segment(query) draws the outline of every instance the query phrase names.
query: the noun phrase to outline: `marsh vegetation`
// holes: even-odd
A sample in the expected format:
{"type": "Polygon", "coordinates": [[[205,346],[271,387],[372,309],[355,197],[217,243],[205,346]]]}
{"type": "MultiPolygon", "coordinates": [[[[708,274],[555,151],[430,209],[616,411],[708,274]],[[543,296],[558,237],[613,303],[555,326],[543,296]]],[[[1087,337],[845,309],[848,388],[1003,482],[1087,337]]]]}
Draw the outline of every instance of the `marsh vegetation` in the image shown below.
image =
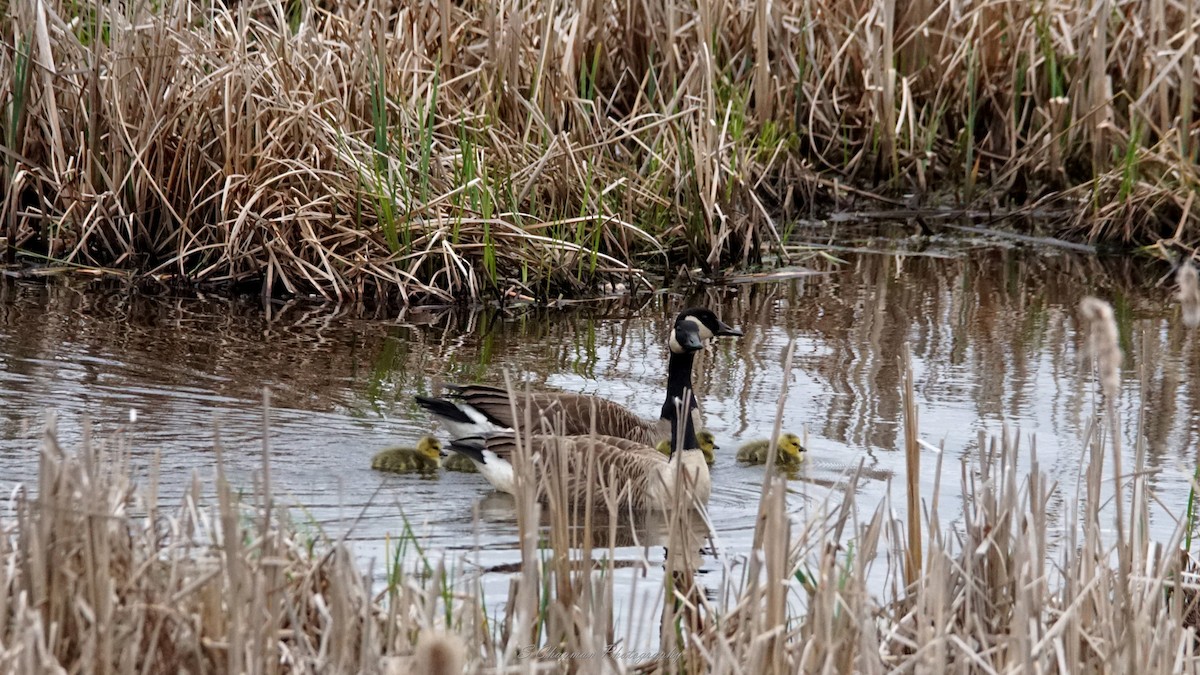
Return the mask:
{"type": "Polygon", "coordinates": [[[50,0],[6,3],[0,16],[0,116],[4,194],[0,204],[9,259],[132,277],[146,285],[219,284],[259,289],[265,294],[395,302],[584,296],[618,283],[637,289],[682,266],[724,271],[797,255],[785,248],[797,219],[821,219],[833,209],[888,210],[895,217],[917,217],[922,230],[965,218],[991,225],[994,215],[1036,216],[1052,233],[1140,246],[1165,257],[1194,254],[1200,220],[1196,206],[1200,61],[1196,59],[1200,14],[1192,2],[939,1],[723,0],[702,3],[466,2],[385,3],[243,0],[114,3],[50,0]]]}
{"type": "Polygon", "coordinates": [[[795,520],[787,511],[787,481],[765,473],[746,568],[704,580],[722,591],[705,595],[696,572],[692,523],[672,524],[662,585],[640,631],[656,635],[654,650],[636,653],[614,640],[616,541],[590,508],[580,512],[551,497],[541,511],[530,495],[517,495],[515,512],[520,555],[504,605],[490,605],[409,534],[399,540],[378,589],[339,538],[299,527],[273,493],[270,444],[264,441],[253,492],[238,492],[227,482],[222,444],[213,440],[217,472],[210,490],[195,482],[179,504],[163,504],[156,494],[157,459],[139,486],[125,444],[86,437],[78,452],[64,452],[51,427],[42,440],[38,484],[18,493],[3,523],[0,664],[6,671],[201,672],[452,672],[431,666],[431,649],[447,650],[483,673],[543,668],[574,672],[860,672],[924,667],[986,672],[1106,672],[1116,667],[1145,673],[1194,672],[1200,664],[1194,651],[1198,600],[1190,548],[1193,520],[1181,517],[1167,541],[1154,541],[1145,527],[1154,496],[1145,467],[1147,446],[1140,443],[1125,470],[1116,407],[1120,350],[1111,306],[1089,298],[1080,307],[1088,318],[1101,398],[1085,433],[1087,464],[1075,493],[1042,471],[1035,451],[1012,433],[985,440],[959,464],[920,447],[911,367],[903,368],[904,409],[907,505],[858,501],[861,468],[795,520]],[[956,477],[967,510],[948,507],[942,488],[956,477]],[[888,581],[882,594],[868,585],[878,566],[888,581]],[[1082,509],[1056,513],[1063,500],[1079,501],[1082,509]]]}
{"type": "Polygon", "coordinates": [[[508,369],[546,386],[591,391],[655,408],[639,394],[662,376],[661,337],[678,304],[590,306],[562,313],[530,308],[500,314],[406,313],[398,324],[291,305],[268,314],[254,301],[83,293],[64,285],[0,282],[0,455],[6,500],[0,513],[0,671],[214,672],[425,672],[438,647],[459,653],[474,673],[541,666],[548,672],[771,672],[918,669],[1102,672],[1121,667],[1149,672],[1196,672],[1193,480],[1200,358],[1194,332],[1195,279],[1184,272],[1177,291],[1130,261],[969,249],[853,258],[824,277],[708,293],[700,299],[747,332],[708,355],[695,380],[718,440],[709,522],[612,523],[600,514],[490,495],[476,475],[386,476],[369,469],[373,452],[426,434],[428,419],[404,404],[432,378],[487,381],[508,369]],[[805,463],[788,482],[735,461],[736,441],[767,435],[782,410],[783,428],[810,427],[805,463]],[[44,434],[37,418],[50,400],[63,412],[44,434]],[[1093,288],[1114,302],[1080,301],[1093,288]]]}

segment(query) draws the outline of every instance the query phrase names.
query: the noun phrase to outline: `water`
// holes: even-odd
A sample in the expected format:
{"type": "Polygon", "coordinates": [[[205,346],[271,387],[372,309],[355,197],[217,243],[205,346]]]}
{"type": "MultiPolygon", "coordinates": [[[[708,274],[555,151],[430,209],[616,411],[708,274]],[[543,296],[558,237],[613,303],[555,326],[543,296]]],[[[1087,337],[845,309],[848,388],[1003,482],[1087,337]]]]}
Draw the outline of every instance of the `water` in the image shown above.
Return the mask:
{"type": "MultiPolygon", "coordinates": [[[[737,466],[732,457],[739,442],[769,435],[786,375],[785,429],[808,433],[809,462],[791,484],[790,507],[798,523],[822,500],[836,499],[853,469],[864,466],[856,497],[864,515],[880,504],[895,477],[895,507],[902,508],[904,466],[900,355],[906,342],[912,350],[922,439],[946,448],[943,500],[956,498],[960,459],[975,463],[979,432],[999,433],[1005,425],[1035,437],[1040,468],[1065,487],[1076,485],[1085,458],[1081,438],[1095,399],[1075,309],[1081,297],[1091,293],[1114,302],[1126,354],[1120,407],[1131,466],[1138,412],[1144,404],[1148,470],[1161,511],[1150,514],[1153,538],[1168,539],[1176,523],[1167,513],[1182,514],[1198,453],[1200,360],[1194,332],[1183,329],[1164,269],[1133,261],[994,247],[962,240],[938,249],[894,254],[837,253],[847,262],[809,261],[819,275],[711,290],[688,298],[660,295],[643,303],[617,302],[558,310],[516,309],[508,312],[418,311],[373,318],[324,306],[282,305],[267,313],[257,301],[198,297],[153,298],[60,285],[0,282],[0,490],[35,480],[39,438],[50,410],[55,411],[61,444],[70,449],[81,438],[85,416],[99,434],[126,433],[142,467],[161,454],[163,504],[177,500],[194,474],[209,486],[215,470],[214,429],[235,481],[248,486],[262,459],[263,389],[271,390],[270,439],[273,487],[303,520],[339,536],[347,532],[357,554],[382,575],[387,539],[401,534],[405,516],[425,548],[482,579],[483,592],[503,597],[518,553],[512,500],[493,493],[478,475],[443,473],[436,481],[370,471],[370,456],[387,445],[414,443],[431,425],[410,396],[429,392],[432,380],[501,382],[505,369],[535,386],[599,394],[653,417],[661,404],[668,319],[686,304],[708,304],[746,336],[722,341],[698,363],[696,387],[719,445],[710,509],[720,553],[706,567],[734,566],[750,547],[762,468],[737,466]],[[789,342],[795,341],[793,368],[785,375],[782,364],[789,342]],[[1144,402],[1138,380],[1147,377],[1144,402]]],[[[652,598],[657,584],[639,578],[661,565],[662,547],[621,549],[627,561],[645,561],[628,579],[652,598]]],[[[934,453],[923,456],[922,491],[932,492],[934,453]]]]}

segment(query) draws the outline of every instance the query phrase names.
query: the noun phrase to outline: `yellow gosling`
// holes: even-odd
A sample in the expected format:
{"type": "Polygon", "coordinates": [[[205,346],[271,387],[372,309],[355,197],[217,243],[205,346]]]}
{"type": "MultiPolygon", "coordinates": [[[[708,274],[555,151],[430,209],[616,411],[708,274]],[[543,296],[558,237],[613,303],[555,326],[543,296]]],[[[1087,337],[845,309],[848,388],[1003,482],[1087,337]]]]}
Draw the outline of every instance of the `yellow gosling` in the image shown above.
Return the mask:
{"type": "Polygon", "coordinates": [[[467,473],[479,473],[478,468],[473,460],[456,452],[451,452],[448,456],[442,459],[442,468],[447,471],[451,471],[467,473]]]}
{"type": "MultiPolygon", "coordinates": [[[[776,464],[782,466],[797,466],[803,461],[806,450],[802,445],[799,437],[792,433],[785,433],[780,436],[777,447],[776,464]]],[[[749,442],[740,447],[737,454],[737,461],[752,464],[765,464],[770,446],[769,438],[749,442]]]]}
{"type": "Polygon", "coordinates": [[[371,467],[376,470],[394,473],[431,473],[436,471],[440,464],[441,443],[433,436],[424,436],[418,442],[416,448],[406,447],[397,447],[386,449],[378,453],[373,457],[371,467]]]}
{"type": "MultiPolygon", "coordinates": [[[[708,429],[703,429],[696,433],[697,440],[706,462],[710,466],[715,462],[715,455],[714,451],[720,448],[715,443],[715,436],[708,429]]],[[[656,444],[656,448],[662,455],[670,456],[670,443],[669,439],[665,439],[656,444]]]]}

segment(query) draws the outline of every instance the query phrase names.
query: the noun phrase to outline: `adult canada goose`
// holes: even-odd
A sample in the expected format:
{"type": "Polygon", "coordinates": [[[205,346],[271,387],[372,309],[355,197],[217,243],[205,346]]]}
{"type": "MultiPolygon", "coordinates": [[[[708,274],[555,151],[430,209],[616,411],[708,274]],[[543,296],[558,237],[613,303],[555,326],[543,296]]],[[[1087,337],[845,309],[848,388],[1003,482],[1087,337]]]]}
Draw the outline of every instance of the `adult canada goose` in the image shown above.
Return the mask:
{"type": "MultiPolygon", "coordinates": [[[[669,423],[672,451],[669,457],[659,453],[652,445],[625,438],[602,435],[532,435],[529,448],[540,498],[545,498],[542,478],[555,451],[566,461],[566,493],[576,500],[590,492],[595,503],[601,505],[608,503],[602,489],[589,490],[587,461],[596,462],[591,474],[599,482],[616,488],[637,509],[664,509],[675,498],[677,470],[681,469],[695,499],[706,504],[711,491],[710,474],[696,436],[692,410],[695,401],[691,394],[691,374],[695,353],[703,348],[702,323],[688,314],[677,318],[669,342],[668,384],[661,417],[669,423]]],[[[510,429],[454,439],[448,448],[473,460],[481,473],[497,490],[515,494],[516,482],[512,461],[518,440],[510,429]]],[[[418,397],[420,404],[441,417],[447,406],[464,418],[468,414],[449,401],[418,397]]]]}
{"type": "Polygon", "coordinates": [[[438,469],[440,462],[441,443],[433,436],[425,436],[418,440],[416,448],[406,447],[397,447],[386,449],[376,454],[372,460],[372,469],[394,473],[433,473],[438,469]]]}
{"type": "MultiPolygon", "coordinates": [[[[793,433],[784,433],[779,438],[776,453],[776,464],[782,466],[794,466],[799,464],[803,461],[806,450],[802,445],[799,437],[793,433]]],[[[753,464],[765,464],[767,459],[770,446],[770,439],[762,439],[748,442],[740,447],[737,454],[737,461],[753,464]]]]}
{"type": "MultiPolygon", "coordinates": [[[[523,424],[526,418],[525,409],[530,403],[535,407],[530,418],[536,426],[541,416],[554,425],[555,432],[568,436],[597,434],[631,439],[652,447],[672,432],[661,416],[657,419],[646,419],[617,403],[592,395],[563,392],[527,392],[516,391],[516,422],[523,424]]],[[[503,387],[476,384],[450,387],[446,398],[440,399],[418,396],[417,401],[442,423],[452,437],[458,438],[511,430],[515,427],[509,392],[503,387]]],[[[697,307],[685,310],[676,317],[675,325],[686,322],[694,326],[702,344],[716,336],[740,336],[743,332],[724,323],[710,309],[697,307]]],[[[697,405],[693,395],[691,405],[697,428],[702,426],[697,405]]],[[[690,364],[684,386],[691,387],[690,364]]]]}
{"type": "MultiPolygon", "coordinates": [[[[696,436],[700,449],[704,456],[706,463],[711,467],[715,460],[715,455],[714,451],[720,448],[715,443],[715,437],[712,432],[706,429],[702,429],[696,432],[696,436]]],[[[669,440],[663,439],[656,445],[656,449],[662,454],[668,456],[670,455],[671,445],[669,440]]]]}

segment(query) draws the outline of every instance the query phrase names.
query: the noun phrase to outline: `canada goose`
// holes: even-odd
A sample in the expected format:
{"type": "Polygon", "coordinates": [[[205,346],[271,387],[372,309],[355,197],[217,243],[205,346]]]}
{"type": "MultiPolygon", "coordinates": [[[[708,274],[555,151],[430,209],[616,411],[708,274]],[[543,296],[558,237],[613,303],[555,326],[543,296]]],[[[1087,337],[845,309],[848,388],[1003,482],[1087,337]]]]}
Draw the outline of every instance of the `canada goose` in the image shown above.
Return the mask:
{"type": "MultiPolygon", "coordinates": [[[[566,461],[567,493],[574,499],[587,494],[587,461],[595,461],[594,475],[601,481],[625,490],[624,496],[637,509],[664,509],[675,496],[677,469],[682,469],[696,499],[706,504],[711,491],[709,471],[696,437],[693,415],[694,399],[690,394],[692,369],[695,353],[703,348],[702,323],[686,315],[679,315],[669,341],[668,385],[661,416],[670,426],[673,450],[669,457],[659,453],[652,445],[631,439],[604,435],[533,435],[529,443],[535,473],[539,476],[545,472],[552,453],[557,447],[566,461]]],[[[518,441],[510,429],[453,439],[448,448],[472,459],[483,475],[498,491],[514,493],[517,486],[511,460],[518,441]]],[[[466,412],[448,401],[418,397],[418,401],[437,416],[448,406],[466,418],[466,412]]],[[[592,490],[596,505],[607,504],[602,490],[592,490]]],[[[539,480],[539,498],[545,495],[539,480]]]]}
{"type": "MultiPolygon", "coordinates": [[[[561,428],[556,427],[555,431],[567,436],[596,434],[631,439],[652,447],[672,433],[663,419],[645,419],[620,404],[592,395],[563,392],[538,392],[526,393],[517,391],[516,422],[524,423],[526,406],[531,403],[536,407],[531,418],[536,425],[540,415],[555,424],[561,419],[561,428]]],[[[456,438],[485,435],[492,432],[509,431],[514,428],[513,410],[506,388],[479,384],[450,387],[445,399],[417,396],[417,401],[442,423],[451,436],[456,438]]],[[[677,315],[675,326],[685,321],[694,326],[702,344],[715,336],[740,336],[743,332],[724,323],[708,308],[690,308],[677,315]]],[[[693,395],[691,405],[697,427],[702,426],[696,401],[693,395]]],[[[690,363],[684,386],[691,388],[690,363]]]]}
{"type": "MultiPolygon", "coordinates": [[[[802,445],[799,437],[793,433],[784,433],[779,438],[777,446],[776,465],[793,466],[800,464],[803,460],[806,450],[802,445]]],[[[769,439],[761,439],[748,442],[740,447],[737,454],[737,461],[753,464],[765,464],[767,459],[770,443],[769,439]]]]}
{"type": "Polygon", "coordinates": [[[394,473],[431,473],[436,471],[440,463],[441,444],[437,439],[431,436],[425,436],[418,440],[416,448],[406,447],[396,447],[385,449],[374,456],[371,463],[372,469],[394,473]]]}
{"type": "Polygon", "coordinates": [[[449,452],[447,456],[443,457],[441,461],[441,465],[444,470],[466,473],[478,473],[478,469],[473,461],[466,457],[456,452],[449,452]]]}
{"type": "MultiPolygon", "coordinates": [[[[700,449],[703,453],[706,463],[711,467],[715,460],[715,456],[714,451],[720,449],[715,443],[715,438],[711,431],[706,429],[702,429],[695,433],[700,449]]],[[[663,439],[655,447],[661,454],[669,456],[671,448],[669,440],[663,439]]]]}

